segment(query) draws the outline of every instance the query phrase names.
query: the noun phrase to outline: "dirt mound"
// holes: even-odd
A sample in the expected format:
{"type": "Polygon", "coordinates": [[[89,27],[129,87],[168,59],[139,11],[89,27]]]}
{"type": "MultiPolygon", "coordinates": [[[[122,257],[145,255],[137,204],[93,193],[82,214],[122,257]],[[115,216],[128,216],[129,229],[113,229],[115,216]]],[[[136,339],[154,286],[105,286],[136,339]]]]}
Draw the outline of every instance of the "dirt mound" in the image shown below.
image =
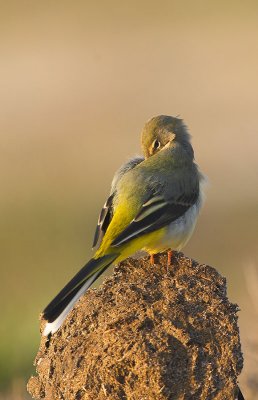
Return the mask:
{"type": "Polygon", "coordinates": [[[128,259],[117,266],[113,275],[98,289],[88,291],[70,314],[62,328],[48,341],[43,336],[36,360],[37,376],[31,378],[28,384],[28,390],[35,399],[92,400],[147,400],[180,399],[205,400],[209,399],[232,400],[237,391],[236,382],[242,367],[242,359],[236,313],[238,307],[229,302],[226,295],[226,282],[214,269],[206,265],[200,265],[179,253],[174,253],[171,266],[167,267],[167,259],[165,254],[156,255],[156,265],[150,265],[148,257],[139,260],[128,259]]]}

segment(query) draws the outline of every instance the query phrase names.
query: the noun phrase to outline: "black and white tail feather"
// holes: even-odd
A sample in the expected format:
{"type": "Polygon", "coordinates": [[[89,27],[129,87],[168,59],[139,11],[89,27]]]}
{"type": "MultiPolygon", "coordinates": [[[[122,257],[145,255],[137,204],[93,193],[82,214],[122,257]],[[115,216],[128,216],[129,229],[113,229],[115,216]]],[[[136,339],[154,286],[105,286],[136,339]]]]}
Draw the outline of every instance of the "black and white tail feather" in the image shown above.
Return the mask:
{"type": "MultiPolygon", "coordinates": [[[[119,255],[118,251],[116,254],[108,255],[95,259],[91,259],[68,283],[48,305],[43,312],[43,317],[47,322],[43,332],[44,336],[55,333],[60,327],[75,304],[79,299],[90,287],[96,280],[115,260],[119,255]]],[[[131,159],[121,167],[116,173],[113,179],[111,187],[111,193],[109,197],[101,210],[93,242],[93,248],[100,244],[113,216],[113,200],[116,190],[117,185],[124,174],[144,160],[144,157],[136,157],[131,159]]]]}
{"type": "Polygon", "coordinates": [[[42,335],[47,336],[56,332],[62,324],[68,314],[79,299],[83,294],[117,257],[117,254],[112,254],[101,257],[97,259],[92,259],[79,271],[47,306],[43,312],[44,319],[48,321],[42,335]]]}

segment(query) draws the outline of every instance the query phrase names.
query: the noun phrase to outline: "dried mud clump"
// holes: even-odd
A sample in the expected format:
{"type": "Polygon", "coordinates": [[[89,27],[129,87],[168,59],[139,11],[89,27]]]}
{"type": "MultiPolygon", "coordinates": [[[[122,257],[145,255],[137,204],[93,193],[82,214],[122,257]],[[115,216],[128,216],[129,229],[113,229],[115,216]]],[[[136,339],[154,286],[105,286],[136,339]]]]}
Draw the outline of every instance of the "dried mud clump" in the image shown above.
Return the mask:
{"type": "Polygon", "coordinates": [[[88,291],[70,314],[62,328],[49,341],[42,337],[39,351],[35,361],[37,376],[31,377],[27,388],[34,399],[61,400],[149,400],[178,399],[205,400],[210,399],[233,400],[237,391],[236,380],[242,368],[242,358],[237,321],[237,306],[230,303],[227,298],[225,280],[211,267],[199,264],[179,253],[174,253],[171,266],[167,267],[167,259],[165,254],[156,255],[156,265],[150,265],[148,257],[141,259],[128,259],[117,266],[113,275],[98,289],[88,291]]]}

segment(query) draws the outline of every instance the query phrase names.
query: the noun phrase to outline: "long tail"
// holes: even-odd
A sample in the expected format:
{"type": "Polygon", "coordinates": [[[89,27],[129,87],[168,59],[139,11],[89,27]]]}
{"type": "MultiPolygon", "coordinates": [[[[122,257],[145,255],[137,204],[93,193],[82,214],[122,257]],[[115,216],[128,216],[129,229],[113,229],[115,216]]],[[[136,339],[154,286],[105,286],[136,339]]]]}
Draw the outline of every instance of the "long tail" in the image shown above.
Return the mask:
{"type": "Polygon", "coordinates": [[[96,259],[92,259],[78,272],[46,307],[43,312],[44,319],[48,321],[43,332],[43,336],[47,336],[51,333],[55,333],[59,328],[74,305],[82,295],[93,283],[113,262],[118,256],[118,254],[109,254],[96,259]]]}

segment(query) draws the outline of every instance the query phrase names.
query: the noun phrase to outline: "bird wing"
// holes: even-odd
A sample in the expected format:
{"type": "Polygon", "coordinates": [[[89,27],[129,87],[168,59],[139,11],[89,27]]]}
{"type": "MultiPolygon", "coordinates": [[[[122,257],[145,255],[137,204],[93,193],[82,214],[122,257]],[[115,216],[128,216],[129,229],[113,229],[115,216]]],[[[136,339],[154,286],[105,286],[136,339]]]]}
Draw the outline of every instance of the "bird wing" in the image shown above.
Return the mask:
{"type": "Polygon", "coordinates": [[[196,184],[191,193],[186,194],[167,200],[163,196],[157,195],[152,196],[151,198],[142,205],[140,211],[127,227],[113,240],[111,246],[116,247],[126,243],[130,240],[134,239],[141,235],[152,232],[173,222],[185,214],[185,212],[197,202],[199,195],[199,185],[197,180],[196,184]]]}
{"type": "Polygon", "coordinates": [[[98,219],[98,223],[96,228],[94,237],[93,242],[93,248],[100,244],[105,233],[112,219],[114,211],[114,206],[113,201],[116,194],[117,186],[124,175],[129,171],[133,169],[133,168],[144,160],[144,158],[139,156],[131,159],[120,167],[118,171],[115,174],[111,186],[111,190],[110,195],[104,205],[101,211],[98,219]]]}

